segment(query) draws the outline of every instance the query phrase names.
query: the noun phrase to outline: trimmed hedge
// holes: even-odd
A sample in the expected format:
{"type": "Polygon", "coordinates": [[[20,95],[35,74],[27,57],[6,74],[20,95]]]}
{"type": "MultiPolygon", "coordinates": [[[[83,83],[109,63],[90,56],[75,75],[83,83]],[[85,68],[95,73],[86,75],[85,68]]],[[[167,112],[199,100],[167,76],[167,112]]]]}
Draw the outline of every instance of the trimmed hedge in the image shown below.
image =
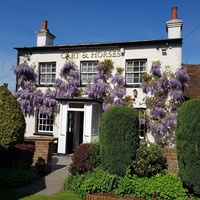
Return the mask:
{"type": "Polygon", "coordinates": [[[20,143],[24,141],[24,136],[26,125],[24,116],[22,111],[21,110],[20,106],[15,98],[9,90],[8,91],[7,85],[2,85],[4,86],[0,86],[0,147],[7,148],[11,145],[13,144],[20,143]]]}
{"type": "Polygon", "coordinates": [[[191,192],[193,192],[198,195],[200,195],[200,101],[199,99],[197,100],[190,100],[183,103],[180,108],[178,112],[177,127],[176,131],[177,145],[177,152],[179,168],[179,174],[183,182],[191,192]]]}
{"type": "Polygon", "coordinates": [[[132,160],[135,156],[136,150],[139,146],[139,138],[138,127],[139,125],[138,114],[136,110],[132,108],[123,106],[113,106],[104,112],[101,117],[99,129],[100,153],[102,166],[106,169],[112,174],[120,175],[121,176],[125,175],[126,168],[130,165],[132,160]]]}

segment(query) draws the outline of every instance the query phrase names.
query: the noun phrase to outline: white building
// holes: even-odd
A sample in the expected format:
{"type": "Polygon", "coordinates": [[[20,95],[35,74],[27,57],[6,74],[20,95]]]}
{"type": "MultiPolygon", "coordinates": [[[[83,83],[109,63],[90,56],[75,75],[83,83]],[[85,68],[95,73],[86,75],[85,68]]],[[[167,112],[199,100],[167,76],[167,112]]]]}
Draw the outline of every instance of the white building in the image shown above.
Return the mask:
{"type": "MultiPolygon", "coordinates": [[[[44,89],[53,85],[55,78],[59,77],[59,73],[66,60],[65,57],[67,53],[70,59],[74,61],[79,68],[80,72],[80,78],[83,85],[87,78],[94,74],[93,70],[97,63],[106,59],[111,59],[114,63],[114,67],[123,67],[127,91],[127,95],[132,95],[135,100],[134,108],[146,108],[143,100],[145,96],[139,86],[141,82],[140,75],[150,71],[152,62],[160,60],[162,66],[169,66],[174,70],[180,67],[182,63],[182,44],[181,31],[183,22],[177,18],[177,7],[172,7],[172,18],[166,24],[166,30],[168,33],[168,37],[163,39],[155,39],[149,40],[110,42],[74,44],[56,45],[52,43],[55,37],[47,28],[47,21],[42,21],[42,30],[36,32],[37,38],[37,45],[30,47],[18,47],[14,48],[18,51],[18,64],[22,63],[26,60],[29,65],[36,65],[35,71],[38,75],[38,87],[44,89]],[[132,91],[137,90],[138,95],[134,97],[132,91]]],[[[26,131],[26,136],[33,136],[33,133],[38,132],[53,133],[53,137],[58,137],[58,153],[71,153],[76,144],[90,142],[98,138],[98,125],[101,112],[101,102],[93,99],[79,98],[81,99],[64,99],[60,100],[60,112],[50,120],[45,119],[37,113],[33,116],[27,116],[26,119],[27,126],[26,131]]],[[[154,141],[153,137],[149,136],[150,141],[154,141]]]]}

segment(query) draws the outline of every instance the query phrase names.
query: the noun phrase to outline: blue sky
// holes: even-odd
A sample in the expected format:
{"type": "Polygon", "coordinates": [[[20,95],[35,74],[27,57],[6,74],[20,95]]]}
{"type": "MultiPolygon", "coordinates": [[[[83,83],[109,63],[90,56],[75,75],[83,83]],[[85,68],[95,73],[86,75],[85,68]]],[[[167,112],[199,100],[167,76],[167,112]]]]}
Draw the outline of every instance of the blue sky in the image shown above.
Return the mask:
{"type": "Polygon", "coordinates": [[[18,0],[0,0],[0,85],[8,82],[10,91],[14,92],[15,88],[15,77],[12,71],[13,66],[17,64],[17,51],[13,49],[14,47],[31,46],[36,46],[36,31],[41,30],[42,20],[47,20],[50,32],[56,36],[53,44],[66,44],[75,43],[100,42],[138,40],[144,40],[160,38],[167,38],[166,23],[171,17],[171,10],[172,6],[178,6],[178,18],[183,20],[183,28],[182,32],[183,44],[183,63],[196,64],[200,64],[200,50],[199,46],[200,42],[200,0],[120,0],[44,0],[36,0],[32,1],[18,0]]]}

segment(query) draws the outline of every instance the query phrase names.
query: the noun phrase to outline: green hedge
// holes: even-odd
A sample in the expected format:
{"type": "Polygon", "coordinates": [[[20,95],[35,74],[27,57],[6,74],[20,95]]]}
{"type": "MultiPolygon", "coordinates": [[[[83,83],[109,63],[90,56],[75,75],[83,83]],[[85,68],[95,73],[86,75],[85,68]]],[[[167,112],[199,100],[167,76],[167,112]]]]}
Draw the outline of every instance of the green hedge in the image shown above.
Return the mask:
{"type": "Polygon", "coordinates": [[[23,142],[24,140],[24,136],[26,125],[24,116],[17,101],[10,91],[8,89],[6,85],[2,85],[4,86],[0,86],[0,148],[8,148],[10,145],[23,142]]]}
{"type": "Polygon", "coordinates": [[[126,168],[130,165],[132,160],[135,156],[136,150],[139,146],[139,138],[138,127],[139,123],[138,118],[138,114],[136,110],[132,108],[123,106],[114,106],[104,112],[101,117],[99,131],[100,149],[101,161],[102,165],[112,174],[120,175],[122,176],[125,174],[126,168]]]}
{"type": "Polygon", "coordinates": [[[193,192],[198,195],[200,195],[200,100],[191,100],[184,102],[181,106],[178,112],[177,128],[176,132],[177,144],[177,151],[179,167],[179,172],[181,179],[191,192],[193,192]]]}

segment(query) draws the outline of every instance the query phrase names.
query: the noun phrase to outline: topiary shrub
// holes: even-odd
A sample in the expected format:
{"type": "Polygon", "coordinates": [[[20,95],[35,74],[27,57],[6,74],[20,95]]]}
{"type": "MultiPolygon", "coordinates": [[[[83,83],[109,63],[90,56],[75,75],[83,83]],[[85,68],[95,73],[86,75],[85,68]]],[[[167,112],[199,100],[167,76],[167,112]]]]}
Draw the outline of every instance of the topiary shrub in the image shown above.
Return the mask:
{"type": "Polygon", "coordinates": [[[20,106],[10,91],[8,90],[7,85],[2,85],[4,86],[0,86],[0,147],[7,148],[11,145],[15,143],[19,143],[23,142],[24,138],[25,128],[26,126],[24,116],[20,108],[20,106]]]}
{"type": "Polygon", "coordinates": [[[72,175],[79,174],[87,172],[92,171],[94,170],[95,166],[94,160],[91,158],[93,158],[95,154],[95,151],[92,147],[92,145],[88,143],[86,143],[78,145],[75,149],[74,154],[72,158],[72,162],[69,166],[69,171],[72,175]]]}
{"type": "Polygon", "coordinates": [[[190,100],[183,103],[180,108],[178,112],[177,127],[176,131],[177,147],[177,152],[179,168],[179,172],[181,179],[188,189],[198,195],[200,195],[200,139],[200,101],[199,99],[197,100],[190,100]]]}
{"type": "Polygon", "coordinates": [[[101,117],[99,131],[100,146],[101,160],[102,164],[110,173],[122,176],[125,174],[126,168],[130,165],[132,160],[135,156],[136,150],[139,146],[138,119],[138,114],[136,110],[132,108],[123,106],[113,106],[104,112],[101,117]]]}
{"type": "Polygon", "coordinates": [[[163,154],[161,146],[157,144],[150,144],[150,146],[144,145],[140,145],[136,152],[136,156],[131,165],[131,172],[132,176],[134,174],[138,176],[139,177],[146,177],[150,178],[150,177],[162,172],[163,171],[167,169],[166,159],[163,154]]]}

